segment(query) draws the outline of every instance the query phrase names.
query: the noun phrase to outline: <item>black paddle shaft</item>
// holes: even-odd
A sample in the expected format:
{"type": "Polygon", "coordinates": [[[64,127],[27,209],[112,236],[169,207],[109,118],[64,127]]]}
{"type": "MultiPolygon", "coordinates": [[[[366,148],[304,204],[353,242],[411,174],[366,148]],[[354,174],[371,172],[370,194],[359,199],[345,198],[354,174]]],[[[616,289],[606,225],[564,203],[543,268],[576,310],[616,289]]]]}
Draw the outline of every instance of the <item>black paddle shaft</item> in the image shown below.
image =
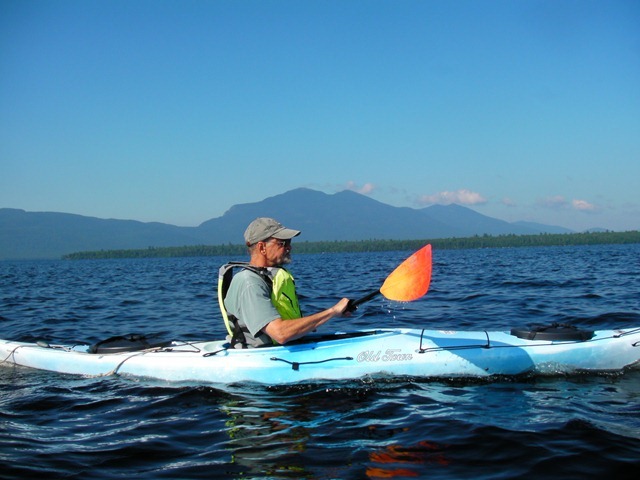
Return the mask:
{"type": "Polygon", "coordinates": [[[355,311],[358,307],[359,305],[368,301],[372,299],[376,296],[381,293],[379,289],[374,291],[373,291],[366,295],[356,300],[351,300],[347,308],[348,311],[355,311]]]}

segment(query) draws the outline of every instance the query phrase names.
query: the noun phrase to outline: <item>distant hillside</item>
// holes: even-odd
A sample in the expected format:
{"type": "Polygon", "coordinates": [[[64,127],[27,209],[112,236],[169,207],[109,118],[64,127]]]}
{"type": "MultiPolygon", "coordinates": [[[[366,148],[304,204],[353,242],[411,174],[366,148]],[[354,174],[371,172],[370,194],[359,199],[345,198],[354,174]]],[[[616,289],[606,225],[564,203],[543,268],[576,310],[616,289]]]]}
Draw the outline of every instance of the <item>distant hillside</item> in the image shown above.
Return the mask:
{"type": "Polygon", "coordinates": [[[196,228],[187,228],[158,223],[148,223],[126,220],[108,220],[71,214],[47,212],[29,212],[13,209],[0,209],[0,259],[36,259],[59,258],[64,254],[89,248],[98,249],[145,248],[149,246],[196,245],[201,241],[196,228]]]}
{"type": "MultiPolygon", "coordinates": [[[[572,233],[569,229],[563,227],[546,225],[538,223],[532,222],[518,221],[513,223],[513,225],[520,226],[545,233],[554,234],[559,234],[572,233]]],[[[591,231],[606,232],[607,230],[605,229],[595,229],[591,231]]]]}
{"type": "Polygon", "coordinates": [[[80,251],[110,250],[199,245],[241,244],[243,232],[250,221],[260,216],[270,216],[303,231],[303,241],[405,240],[409,239],[465,237],[476,235],[530,234],[545,233],[571,233],[568,229],[534,224],[510,223],[482,215],[468,208],[457,205],[442,206],[436,205],[421,209],[393,207],[352,191],[345,191],[331,195],[313,190],[301,188],[268,198],[259,202],[235,205],[220,217],[206,221],[197,227],[181,227],[159,223],[147,223],[129,220],[102,219],[65,213],[43,212],[28,212],[16,209],[0,208],[0,259],[32,259],[59,258],[63,255],[80,251]]]}
{"type": "Polygon", "coordinates": [[[436,205],[420,209],[404,207],[393,207],[352,191],[344,191],[331,195],[309,189],[300,188],[253,203],[235,205],[221,217],[204,222],[199,227],[214,244],[243,241],[241,235],[250,220],[260,216],[273,216],[286,225],[291,225],[303,231],[304,240],[311,241],[340,240],[352,241],[374,239],[390,239],[399,240],[421,238],[444,238],[475,235],[526,234],[548,233],[553,228],[555,233],[572,233],[568,228],[558,232],[556,227],[516,225],[480,214],[468,208],[457,205],[440,206],[436,205]]]}

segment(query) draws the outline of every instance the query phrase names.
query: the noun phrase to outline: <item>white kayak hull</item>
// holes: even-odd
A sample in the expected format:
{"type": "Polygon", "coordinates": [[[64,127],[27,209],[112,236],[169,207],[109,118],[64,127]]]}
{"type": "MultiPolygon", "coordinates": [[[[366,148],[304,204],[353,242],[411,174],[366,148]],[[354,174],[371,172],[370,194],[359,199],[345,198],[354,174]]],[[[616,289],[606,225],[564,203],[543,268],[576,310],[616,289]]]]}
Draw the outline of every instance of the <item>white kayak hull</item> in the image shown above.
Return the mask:
{"type": "Polygon", "coordinates": [[[193,384],[222,384],[253,382],[274,385],[313,381],[354,379],[370,376],[401,376],[429,378],[508,376],[528,374],[552,375],[579,372],[615,372],[640,365],[640,328],[596,331],[589,340],[530,340],[518,337],[507,331],[483,331],[469,332],[414,329],[383,329],[310,337],[303,343],[255,349],[230,349],[224,341],[198,342],[173,342],[169,345],[140,351],[113,353],[89,353],[90,345],[69,346],[27,343],[0,340],[0,363],[70,374],[90,376],[122,375],[193,384]]]}

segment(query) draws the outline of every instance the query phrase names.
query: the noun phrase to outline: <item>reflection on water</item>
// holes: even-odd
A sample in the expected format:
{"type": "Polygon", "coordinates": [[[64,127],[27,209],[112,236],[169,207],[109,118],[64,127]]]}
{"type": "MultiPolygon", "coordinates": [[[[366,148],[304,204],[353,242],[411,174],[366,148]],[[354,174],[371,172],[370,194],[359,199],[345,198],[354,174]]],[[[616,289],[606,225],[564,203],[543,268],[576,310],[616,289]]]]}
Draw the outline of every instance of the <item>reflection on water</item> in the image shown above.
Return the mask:
{"type": "Polygon", "coordinates": [[[392,445],[388,445],[384,449],[375,451],[369,454],[369,459],[372,465],[367,467],[366,473],[367,477],[372,478],[415,477],[419,477],[422,471],[426,470],[429,464],[434,463],[440,466],[447,466],[449,462],[444,453],[444,449],[434,442],[423,440],[412,446],[392,445]],[[421,467],[418,469],[411,468],[412,465],[421,467]]]}

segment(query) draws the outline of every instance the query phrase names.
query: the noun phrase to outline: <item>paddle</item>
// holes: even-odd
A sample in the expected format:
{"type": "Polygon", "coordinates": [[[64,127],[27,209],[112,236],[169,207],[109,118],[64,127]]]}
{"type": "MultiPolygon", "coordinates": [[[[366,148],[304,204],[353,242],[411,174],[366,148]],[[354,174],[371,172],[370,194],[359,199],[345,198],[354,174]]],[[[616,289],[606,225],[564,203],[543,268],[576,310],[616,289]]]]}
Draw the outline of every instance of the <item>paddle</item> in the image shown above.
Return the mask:
{"type": "Polygon", "coordinates": [[[353,311],[357,309],[359,305],[372,299],[379,294],[390,300],[399,301],[412,301],[421,297],[427,293],[430,282],[432,267],[432,262],[431,245],[426,245],[402,262],[386,279],[380,289],[373,291],[366,295],[356,300],[350,302],[348,310],[353,311]]]}

